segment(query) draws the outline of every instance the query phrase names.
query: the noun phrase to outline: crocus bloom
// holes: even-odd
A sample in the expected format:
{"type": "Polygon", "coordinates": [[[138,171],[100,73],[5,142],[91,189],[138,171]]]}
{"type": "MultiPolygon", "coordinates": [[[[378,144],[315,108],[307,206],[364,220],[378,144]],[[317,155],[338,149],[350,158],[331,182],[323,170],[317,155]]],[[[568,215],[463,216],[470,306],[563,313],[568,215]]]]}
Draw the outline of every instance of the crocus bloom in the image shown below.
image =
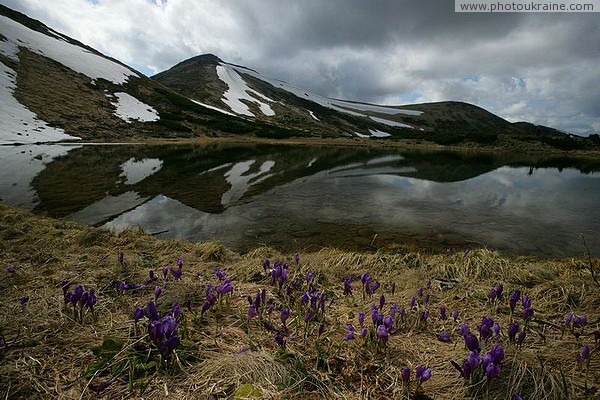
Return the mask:
{"type": "Polygon", "coordinates": [[[177,265],[180,270],[183,266],[184,262],[182,258],[181,257],[177,257],[176,262],[177,265]]]}
{"type": "Polygon", "coordinates": [[[587,316],[585,315],[581,315],[583,316],[576,316],[573,320],[573,327],[575,328],[579,328],[585,326],[587,323],[587,316]]]}
{"type": "Polygon", "coordinates": [[[134,323],[138,324],[137,323],[144,315],[144,311],[141,307],[137,306],[134,310],[134,323]]]}
{"type": "Polygon", "coordinates": [[[321,323],[318,328],[318,336],[321,336],[323,332],[325,327],[323,323],[321,323]]]}
{"type": "Polygon", "coordinates": [[[175,319],[179,319],[180,313],[181,315],[181,308],[179,304],[177,303],[175,303],[171,305],[172,314],[175,319]]]}
{"type": "Polygon", "coordinates": [[[572,312],[570,312],[567,316],[565,320],[565,325],[569,326],[572,322],[574,317],[574,313],[572,312]]]}
{"type": "Polygon", "coordinates": [[[416,299],[413,295],[410,299],[409,303],[412,309],[413,308],[414,308],[416,304],[416,299]]]}
{"type": "Polygon", "coordinates": [[[457,328],[456,332],[460,334],[461,336],[466,337],[470,332],[469,326],[468,326],[467,322],[463,322],[460,326],[461,327],[457,328]]]}
{"type": "Polygon", "coordinates": [[[427,368],[426,366],[420,365],[418,366],[417,366],[415,370],[415,374],[416,380],[420,383],[422,383],[430,379],[431,377],[432,372],[431,368],[427,368]]]}
{"type": "Polygon", "coordinates": [[[354,326],[351,324],[346,324],[345,328],[347,332],[343,337],[344,342],[345,341],[354,340],[355,338],[354,336],[355,330],[354,326]]]}
{"type": "Polygon", "coordinates": [[[363,325],[365,317],[365,312],[361,311],[358,315],[358,319],[360,326],[364,326],[363,325]]]}
{"type": "Polygon", "coordinates": [[[15,274],[16,272],[15,268],[11,265],[9,265],[6,269],[5,267],[5,272],[12,274],[15,274]]]}
{"type": "Polygon", "coordinates": [[[384,294],[381,294],[379,302],[379,306],[380,310],[383,309],[383,308],[385,304],[385,299],[386,301],[384,294]]]}
{"type": "Polygon", "coordinates": [[[497,292],[495,288],[492,288],[489,293],[488,296],[491,300],[495,300],[497,296],[497,292]]]}
{"type": "Polygon", "coordinates": [[[66,294],[71,284],[70,280],[64,279],[61,284],[62,289],[64,294],[66,294]]]}
{"type": "Polygon", "coordinates": [[[226,277],[226,273],[220,269],[221,268],[216,267],[215,272],[216,277],[221,281],[225,279],[226,277]]]}
{"type": "Polygon", "coordinates": [[[449,332],[444,331],[439,334],[439,340],[443,342],[447,343],[451,342],[451,336],[449,332]]]}
{"type": "Polygon", "coordinates": [[[384,319],[384,325],[388,331],[391,331],[393,327],[394,321],[393,315],[392,317],[391,315],[385,318],[384,319]]]}
{"type": "Polygon", "coordinates": [[[522,312],[523,318],[526,319],[531,319],[533,316],[533,309],[531,308],[524,308],[522,312]]]}
{"type": "Polygon", "coordinates": [[[351,278],[349,275],[344,281],[343,283],[344,287],[344,294],[346,295],[350,295],[352,292],[351,282],[351,278]]]}
{"type": "Polygon", "coordinates": [[[515,341],[516,336],[519,331],[519,325],[516,323],[511,323],[508,327],[508,336],[510,341],[515,341]]]}
{"type": "Polygon", "coordinates": [[[269,259],[265,259],[262,265],[263,265],[264,272],[266,273],[267,269],[270,267],[270,261],[269,259]]]}
{"type": "Polygon", "coordinates": [[[582,347],[581,351],[577,357],[577,361],[580,363],[584,362],[589,356],[589,346],[586,344],[585,343],[582,347]]]}
{"type": "Polygon", "coordinates": [[[290,311],[289,308],[285,308],[281,313],[280,318],[283,324],[285,324],[290,315],[290,311]]]}
{"type": "Polygon", "coordinates": [[[298,253],[294,253],[294,259],[297,264],[299,263],[300,259],[300,257],[298,253]]]}
{"type": "Polygon", "coordinates": [[[505,355],[503,346],[498,345],[494,345],[491,349],[489,354],[490,354],[492,358],[492,362],[496,364],[500,364],[503,360],[505,355]]]}
{"type": "Polygon", "coordinates": [[[169,268],[165,266],[162,269],[163,280],[164,279],[166,279],[169,271],[169,268]]]}
{"type": "Polygon", "coordinates": [[[159,320],[160,316],[156,307],[155,303],[151,300],[149,301],[148,301],[146,309],[146,313],[145,313],[151,321],[159,320]]]}
{"type": "Polygon", "coordinates": [[[457,311],[453,311],[452,314],[451,314],[454,321],[455,322],[457,322],[459,314],[459,312],[457,311]]]}
{"type": "Polygon", "coordinates": [[[154,290],[154,293],[155,301],[159,298],[162,292],[162,288],[158,286],[156,286],[154,290]]]}
{"type": "Polygon", "coordinates": [[[410,377],[411,373],[409,368],[408,367],[404,367],[403,369],[402,367],[401,373],[402,381],[406,384],[408,384],[410,380],[410,377]]]}
{"type": "Polygon", "coordinates": [[[498,364],[491,363],[486,366],[485,370],[485,374],[488,379],[489,380],[490,380],[496,377],[500,374],[501,370],[501,366],[498,364]]]}
{"type": "Polygon", "coordinates": [[[376,331],[376,336],[384,342],[384,344],[387,344],[388,338],[388,332],[385,326],[383,325],[379,325],[376,331]]]}
{"type": "Polygon", "coordinates": [[[367,333],[368,333],[368,329],[366,327],[362,327],[361,330],[361,336],[362,338],[366,337],[367,333]]]}
{"type": "Polygon", "coordinates": [[[420,297],[424,296],[423,295],[423,290],[424,290],[423,288],[419,288],[418,290],[417,288],[417,295],[420,297]]]}
{"type": "Polygon", "coordinates": [[[517,392],[513,392],[512,394],[513,400],[523,400],[523,397],[517,392]]]}
{"type": "Polygon", "coordinates": [[[440,305],[439,312],[440,318],[443,320],[447,319],[446,308],[443,304],[441,307],[440,305]]]}
{"type": "MultiPolygon", "coordinates": [[[[253,304],[249,306],[249,309],[247,314],[247,318],[250,319],[256,317],[260,316],[259,315],[255,308],[255,307],[253,304]]],[[[285,325],[285,322],[284,323],[285,325]]]]}
{"type": "Polygon", "coordinates": [[[522,331],[518,334],[517,339],[517,344],[521,346],[526,336],[526,332],[524,331],[522,331]]]}
{"type": "Polygon", "coordinates": [[[311,272],[307,272],[305,275],[305,279],[307,283],[309,283],[313,280],[314,276],[311,272]]]}
{"type": "Polygon", "coordinates": [[[182,269],[180,269],[170,268],[171,275],[177,280],[181,279],[182,273],[182,269]]]}
{"type": "Polygon", "coordinates": [[[110,379],[110,380],[102,382],[95,384],[91,384],[88,386],[90,390],[98,394],[105,390],[113,383],[114,379],[115,378],[110,379]]]}
{"type": "Polygon", "coordinates": [[[531,298],[528,296],[524,296],[521,298],[521,302],[524,309],[531,308],[532,302],[531,298]]]}
{"type": "Polygon", "coordinates": [[[492,329],[493,329],[495,338],[499,338],[500,336],[500,325],[496,322],[495,322],[492,329]]]}
{"type": "Polygon", "coordinates": [[[471,351],[475,351],[478,352],[481,350],[479,344],[479,342],[476,336],[471,334],[468,334],[468,335],[464,337],[466,347],[471,351]]]}
{"type": "Polygon", "coordinates": [[[498,298],[502,297],[503,291],[503,284],[499,283],[501,284],[498,284],[495,290],[498,298]]]}
{"type": "Polygon", "coordinates": [[[20,302],[20,304],[24,305],[28,303],[29,301],[29,296],[25,295],[21,296],[19,300],[20,302]]]}
{"type": "Polygon", "coordinates": [[[428,320],[429,316],[429,312],[430,311],[426,310],[422,312],[421,316],[421,320],[426,322],[428,320]]]}
{"type": "Polygon", "coordinates": [[[521,296],[521,292],[519,290],[515,290],[513,291],[512,291],[509,299],[509,303],[511,310],[515,311],[514,310],[518,301],[519,301],[521,296]]]}

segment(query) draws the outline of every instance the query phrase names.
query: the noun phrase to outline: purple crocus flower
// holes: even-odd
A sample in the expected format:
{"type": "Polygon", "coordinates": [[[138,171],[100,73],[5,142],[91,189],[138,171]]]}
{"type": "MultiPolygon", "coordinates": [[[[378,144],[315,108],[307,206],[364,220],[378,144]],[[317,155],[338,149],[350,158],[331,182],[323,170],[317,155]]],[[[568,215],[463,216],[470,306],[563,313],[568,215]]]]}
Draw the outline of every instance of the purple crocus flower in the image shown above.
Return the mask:
{"type": "Polygon", "coordinates": [[[80,300],[82,295],[83,295],[84,291],[83,287],[81,285],[77,285],[74,290],[72,301],[74,305],[80,300]]]}
{"type": "Polygon", "coordinates": [[[306,323],[310,322],[313,318],[313,315],[310,309],[308,310],[307,311],[305,315],[305,321],[306,323]]]}
{"type": "Polygon", "coordinates": [[[298,253],[294,253],[294,260],[296,263],[297,265],[300,261],[300,257],[298,253]]]}
{"type": "Polygon", "coordinates": [[[489,293],[488,296],[491,300],[495,300],[497,297],[497,292],[495,288],[492,288],[489,293]]]}
{"type": "Polygon", "coordinates": [[[518,290],[514,290],[513,292],[512,290],[509,300],[509,305],[512,311],[514,311],[515,308],[517,303],[520,299],[521,295],[521,292],[518,290]]]}
{"type": "Polygon", "coordinates": [[[451,336],[449,332],[444,331],[439,334],[439,340],[443,342],[447,343],[451,342],[451,336]]]}
{"type": "Polygon", "coordinates": [[[510,341],[515,341],[516,336],[519,331],[519,325],[516,323],[511,323],[508,327],[508,336],[510,341]]]}
{"type": "Polygon", "coordinates": [[[521,298],[521,302],[524,309],[531,308],[532,302],[531,298],[528,296],[524,296],[521,298]]]}
{"type": "Polygon", "coordinates": [[[411,308],[415,308],[416,302],[416,298],[413,296],[412,296],[409,301],[409,303],[411,307],[411,308]]]}
{"type": "Polygon", "coordinates": [[[576,362],[582,363],[587,359],[589,358],[589,346],[586,344],[584,344],[579,354],[576,359],[578,361],[576,362]]]}
{"type": "Polygon", "coordinates": [[[173,305],[172,303],[171,310],[172,314],[175,319],[179,320],[179,319],[181,312],[181,307],[178,303],[174,303],[173,305]]]}
{"type": "Polygon", "coordinates": [[[176,263],[179,269],[181,269],[183,266],[184,262],[182,257],[177,257],[176,259],[176,263]]]}
{"type": "Polygon", "coordinates": [[[313,273],[309,272],[306,272],[305,277],[306,282],[310,284],[314,277],[313,273]]]}
{"type": "Polygon", "coordinates": [[[456,332],[460,334],[461,336],[466,337],[470,332],[469,326],[468,326],[467,322],[463,322],[460,326],[461,327],[457,328],[456,332]]]}
{"type": "Polygon", "coordinates": [[[423,288],[419,288],[418,290],[417,288],[417,294],[420,298],[421,296],[422,298],[423,294],[424,289],[423,288]]]}
{"type": "Polygon", "coordinates": [[[137,324],[137,323],[144,315],[144,311],[141,307],[137,306],[134,310],[134,314],[133,312],[134,318],[134,323],[137,324]]]}
{"type": "Polygon", "coordinates": [[[466,346],[468,350],[476,352],[480,352],[481,348],[480,347],[479,342],[476,336],[471,334],[469,334],[464,337],[465,343],[466,346]]]}
{"type": "Polygon", "coordinates": [[[159,314],[155,304],[151,299],[147,304],[145,313],[151,321],[155,321],[160,319],[160,314],[159,314]]]}
{"type": "Polygon", "coordinates": [[[5,272],[12,274],[15,274],[16,272],[15,268],[11,265],[9,265],[6,269],[5,267],[5,272]]]}
{"type": "Polygon", "coordinates": [[[102,392],[108,388],[113,382],[115,378],[111,378],[113,379],[95,384],[91,384],[88,386],[90,390],[98,394],[102,392]]]}
{"type": "Polygon", "coordinates": [[[432,373],[432,369],[422,365],[420,365],[415,368],[415,374],[416,380],[420,383],[422,383],[430,379],[432,373]]]}
{"type": "Polygon", "coordinates": [[[499,323],[495,322],[492,328],[492,329],[494,333],[494,337],[496,338],[500,338],[500,328],[501,330],[499,323]]]}
{"type": "Polygon", "coordinates": [[[344,281],[343,283],[344,287],[344,295],[350,295],[352,292],[351,282],[351,278],[349,275],[344,281]]]}
{"type": "Polygon", "coordinates": [[[325,325],[322,323],[321,323],[318,328],[318,336],[320,337],[324,331],[325,325]]]}
{"type": "Polygon", "coordinates": [[[29,301],[29,296],[25,295],[24,295],[20,297],[19,301],[21,305],[24,305],[28,303],[29,301]]]}
{"type": "Polygon", "coordinates": [[[498,345],[494,345],[491,349],[489,354],[491,355],[492,361],[495,364],[501,364],[505,356],[504,348],[502,346],[498,345]]]}
{"type": "Polygon", "coordinates": [[[424,310],[421,315],[421,320],[425,322],[428,321],[429,316],[429,312],[428,310],[424,310]]]}
{"type": "Polygon", "coordinates": [[[392,317],[391,315],[385,318],[384,319],[384,325],[388,331],[391,331],[393,327],[394,321],[393,315],[392,317]]]}
{"type": "Polygon", "coordinates": [[[524,308],[522,312],[522,314],[523,318],[528,320],[532,318],[534,313],[532,308],[524,308]]]}
{"type": "Polygon", "coordinates": [[[451,312],[453,313],[451,314],[454,322],[458,322],[459,312],[455,310],[455,311],[451,312]]]}
{"type": "Polygon", "coordinates": [[[512,395],[513,400],[524,400],[522,396],[517,392],[513,392],[512,395]]]}
{"type": "Polygon", "coordinates": [[[523,343],[526,336],[526,332],[524,331],[522,331],[518,334],[517,339],[517,343],[519,346],[523,343]]]}
{"type": "Polygon", "coordinates": [[[277,332],[274,337],[275,342],[281,347],[285,347],[285,340],[281,334],[280,332],[277,332]]]}
{"type": "Polygon", "coordinates": [[[365,312],[361,311],[358,314],[358,319],[360,326],[363,326],[365,317],[365,312]]]}
{"type": "Polygon", "coordinates": [[[382,310],[385,304],[386,299],[385,298],[384,294],[381,294],[379,301],[379,309],[382,310]]]}
{"type": "Polygon", "coordinates": [[[485,368],[485,374],[488,380],[490,380],[496,377],[500,374],[501,370],[501,366],[499,364],[489,363],[485,368]]]}
{"type": "Polygon", "coordinates": [[[376,336],[383,341],[384,344],[387,344],[388,338],[388,332],[387,328],[383,325],[379,325],[376,331],[376,336]]]}
{"type": "Polygon", "coordinates": [[[67,292],[71,284],[71,283],[68,279],[64,279],[61,284],[62,289],[64,294],[66,295],[67,292]]]}
{"type": "Polygon", "coordinates": [[[259,315],[258,312],[257,312],[255,307],[252,303],[249,307],[248,313],[247,314],[247,318],[249,319],[260,316],[259,315]]]}
{"type": "Polygon", "coordinates": [[[404,321],[406,316],[406,309],[403,307],[401,307],[399,311],[401,321],[404,321]]]}
{"type": "Polygon", "coordinates": [[[215,270],[215,274],[219,281],[223,281],[226,277],[226,273],[223,271],[218,267],[216,267],[215,270]]]}
{"type": "Polygon", "coordinates": [[[287,320],[288,319],[290,315],[290,311],[289,308],[284,308],[286,309],[282,310],[280,317],[282,323],[285,325],[287,320]]]}
{"type": "Polygon", "coordinates": [[[154,296],[156,302],[160,296],[162,292],[162,288],[160,286],[156,286],[154,290],[154,296]]]}
{"type": "Polygon", "coordinates": [[[403,367],[401,370],[401,374],[402,380],[404,384],[408,384],[410,381],[411,370],[407,367],[403,367]]]}
{"type": "Polygon", "coordinates": [[[171,268],[169,269],[172,276],[177,280],[181,279],[182,273],[182,269],[179,269],[171,268]]]}
{"type": "Polygon", "coordinates": [[[443,320],[447,319],[446,308],[443,304],[441,307],[440,305],[439,312],[440,318],[443,320]]]}
{"type": "Polygon", "coordinates": [[[587,325],[587,316],[585,315],[581,315],[583,316],[576,316],[573,320],[573,327],[575,328],[579,328],[584,326],[587,325]]]}
{"type": "Polygon", "coordinates": [[[162,271],[163,279],[167,279],[167,276],[169,272],[169,268],[165,266],[162,269],[162,271]]]}
{"type": "Polygon", "coordinates": [[[495,290],[496,290],[497,298],[501,298],[503,293],[503,284],[501,283],[499,284],[498,284],[495,290]]]}
{"type": "Polygon", "coordinates": [[[572,312],[570,312],[567,316],[565,320],[565,325],[570,326],[574,318],[574,313],[572,312]]]}
{"type": "Polygon", "coordinates": [[[354,336],[355,330],[354,326],[351,324],[346,324],[345,329],[346,329],[346,333],[343,337],[343,340],[346,341],[354,340],[355,338],[354,336]]]}
{"type": "Polygon", "coordinates": [[[266,259],[264,260],[262,265],[265,273],[266,273],[268,268],[270,268],[270,260],[268,259],[266,259]]]}

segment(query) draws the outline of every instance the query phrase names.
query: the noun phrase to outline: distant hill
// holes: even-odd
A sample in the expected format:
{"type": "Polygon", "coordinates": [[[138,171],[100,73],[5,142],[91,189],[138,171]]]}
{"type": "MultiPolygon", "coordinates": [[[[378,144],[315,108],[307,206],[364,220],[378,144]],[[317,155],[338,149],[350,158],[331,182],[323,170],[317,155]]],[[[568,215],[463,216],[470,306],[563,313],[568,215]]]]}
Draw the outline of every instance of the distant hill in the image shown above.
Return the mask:
{"type": "Polygon", "coordinates": [[[328,98],[279,80],[266,77],[251,69],[226,62],[211,54],[190,58],[150,78],[130,67],[21,13],[0,5],[0,144],[7,144],[87,140],[112,142],[143,140],[149,138],[175,138],[236,135],[273,138],[304,137],[330,137],[425,140],[443,144],[471,141],[487,144],[496,142],[499,137],[510,137],[522,140],[543,141],[558,147],[576,148],[581,140],[552,128],[536,126],[525,122],[511,123],[477,106],[459,102],[444,102],[398,106],[385,106],[328,98]]]}

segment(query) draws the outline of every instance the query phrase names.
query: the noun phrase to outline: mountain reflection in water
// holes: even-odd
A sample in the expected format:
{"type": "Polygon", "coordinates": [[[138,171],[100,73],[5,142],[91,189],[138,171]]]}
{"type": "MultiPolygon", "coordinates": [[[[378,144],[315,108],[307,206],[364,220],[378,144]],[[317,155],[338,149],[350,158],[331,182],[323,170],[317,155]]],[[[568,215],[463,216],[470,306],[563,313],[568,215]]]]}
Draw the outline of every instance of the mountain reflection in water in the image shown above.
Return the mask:
{"type": "Polygon", "coordinates": [[[593,254],[600,254],[600,213],[597,200],[600,196],[600,161],[486,154],[345,147],[322,147],[270,145],[58,146],[0,147],[3,164],[10,163],[5,171],[20,172],[0,174],[0,199],[5,203],[30,208],[40,213],[120,230],[137,225],[162,237],[181,237],[191,240],[217,239],[241,251],[265,244],[285,249],[328,246],[356,249],[373,248],[394,243],[407,243],[440,248],[485,245],[516,253],[550,256],[581,255],[584,250],[580,235],[584,234],[593,254]]]}

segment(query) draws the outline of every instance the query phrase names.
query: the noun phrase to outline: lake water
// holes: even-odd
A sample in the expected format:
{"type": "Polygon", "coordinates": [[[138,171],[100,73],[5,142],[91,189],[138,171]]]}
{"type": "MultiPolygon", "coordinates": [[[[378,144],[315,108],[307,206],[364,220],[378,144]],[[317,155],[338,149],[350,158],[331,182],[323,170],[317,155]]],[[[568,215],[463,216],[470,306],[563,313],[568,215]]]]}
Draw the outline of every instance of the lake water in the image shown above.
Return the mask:
{"type": "Polygon", "coordinates": [[[600,162],[571,159],[468,153],[430,152],[367,148],[260,145],[177,145],[161,146],[127,145],[30,145],[26,146],[0,146],[0,202],[32,210],[38,213],[118,230],[137,225],[159,237],[181,237],[194,241],[216,239],[235,249],[244,251],[264,244],[287,250],[334,246],[349,249],[374,249],[397,243],[445,251],[483,245],[500,249],[509,253],[560,256],[584,255],[583,234],[593,255],[600,256],[600,162]]]}

